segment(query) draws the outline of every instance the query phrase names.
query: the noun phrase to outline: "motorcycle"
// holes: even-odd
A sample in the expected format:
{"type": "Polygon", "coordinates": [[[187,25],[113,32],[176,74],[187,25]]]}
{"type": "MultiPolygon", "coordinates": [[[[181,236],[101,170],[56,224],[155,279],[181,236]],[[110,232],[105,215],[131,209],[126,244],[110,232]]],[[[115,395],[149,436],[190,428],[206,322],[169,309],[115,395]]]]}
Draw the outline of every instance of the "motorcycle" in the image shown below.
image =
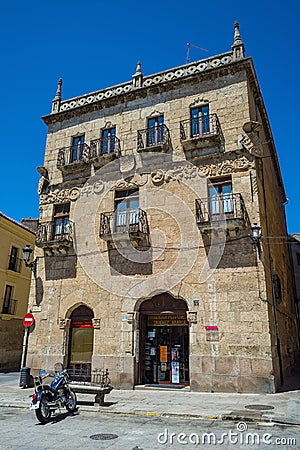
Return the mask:
{"type": "Polygon", "coordinates": [[[34,385],[35,391],[31,398],[30,409],[35,411],[36,416],[39,421],[44,424],[50,421],[52,413],[61,408],[64,407],[70,412],[76,411],[77,401],[76,394],[69,386],[69,376],[66,370],[56,371],[55,374],[51,373],[46,373],[43,369],[38,376],[34,377],[34,385]],[[48,377],[54,377],[54,378],[50,385],[43,383],[43,380],[48,377]]]}

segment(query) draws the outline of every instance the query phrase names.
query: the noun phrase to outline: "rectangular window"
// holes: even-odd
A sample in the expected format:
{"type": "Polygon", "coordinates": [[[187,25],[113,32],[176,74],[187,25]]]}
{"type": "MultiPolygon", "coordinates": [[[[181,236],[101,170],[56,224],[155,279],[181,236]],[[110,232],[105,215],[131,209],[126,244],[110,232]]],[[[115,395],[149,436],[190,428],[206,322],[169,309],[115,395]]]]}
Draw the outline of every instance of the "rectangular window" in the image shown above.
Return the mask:
{"type": "Polygon", "coordinates": [[[148,127],[147,142],[147,146],[153,146],[164,142],[164,118],[163,116],[159,116],[154,118],[148,119],[148,127]]]}
{"type": "Polygon", "coordinates": [[[296,257],[297,263],[300,267],[300,253],[296,253],[296,257]]]}
{"type": "Polygon", "coordinates": [[[115,198],[115,229],[117,232],[121,232],[133,227],[138,224],[139,220],[139,195],[138,188],[134,190],[120,191],[116,191],[115,198]]]}
{"type": "Polygon", "coordinates": [[[273,277],[273,282],[275,299],[277,304],[281,302],[282,300],[282,295],[281,282],[280,277],[276,274],[274,274],[273,277]]]}
{"type": "Polygon", "coordinates": [[[14,314],[14,309],[15,303],[13,299],[13,286],[7,285],[6,285],[4,297],[3,301],[2,314],[14,314]]]}
{"type": "Polygon", "coordinates": [[[231,181],[225,181],[223,182],[213,183],[208,187],[209,193],[209,210],[210,216],[215,216],[225,214],[233,213],[232,185],[231,181]]]}
{"type": "Polygon", "coordinates": [[[73,137],[72,142],[70,158],[70,162],[72,162],[81,161],[83,157],[84,147],[84,143],[85,139],[84,135],[80,135],[82,136],[73,137]]]}
{"type": "Polygon", "coordinates": [[[55,205],[54,214],[54,233],[53,239],[57,240],[62,239],[69,233],[69,221],[70,203],[67,203],[63,204],[55,205]]]}
{"type": "Polygon", "coordinates": [[[20,266],[18,256],[18,248],[12,245],[10,254],[9,259],[8,269],[14,271],[18,272],[20,270],[20,266]]]}
{"type": "Polygon", "coordinates": [[[197,136],[201,136],[206,133],[209,133],[210,129],[209,116],[209,105],[199,107],[191,109],[191,137],[197,136]]]}
{"type": "Polygon", "coordinates": [[[116,132],[116,128],[114,127],[115,128],[111,128],[103,130],[102,129],[101,149],[101,154],[113,153],[115,150],[116,132]]]}

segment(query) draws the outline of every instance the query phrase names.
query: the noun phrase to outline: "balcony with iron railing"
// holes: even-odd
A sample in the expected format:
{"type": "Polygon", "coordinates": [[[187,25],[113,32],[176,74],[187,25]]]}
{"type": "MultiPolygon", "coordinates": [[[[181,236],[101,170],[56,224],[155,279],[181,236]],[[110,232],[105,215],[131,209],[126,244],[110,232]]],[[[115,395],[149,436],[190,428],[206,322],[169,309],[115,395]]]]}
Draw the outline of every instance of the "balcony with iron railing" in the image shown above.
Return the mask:
{"type": "Polygon", "coordinates": [[[213,196],[209,198],[201,199],[196,199],[196,221],[200,229],[204,230],[210,230],[221,223],[225,223],[225,229],[238,228],[243,228],[249,226],[249,221],[248,216],[242,196],[240,193],[232,194],[233,193],[223,194],[223,197],[217,196],[213,196]]]}
{"type": "Polygon", "coordinates": [[[11,299],[8,301],[4,298],[3,300],[1,314],[14,315],[15,315],[17,306],[17,300],[13,299],[11,299]]]}
{"type": "Polygon", "coordinates": [[[41,248],[48,249],[59,250],[66,249],[73,246],[73,223],[69,220],[64,220],[64,222],[59,222],[56,220],[52,221],[39,223],[37,232],[36,237],[36,245],[41,248]]]}
{"type": "Polygon", "coordinates": [[[168,128],[165,124],[161,124],[156,126],[141,130],[138,130],[137,135],[137,152],[150,152],[154,151],[159,152],[167,152],[171,146],[170,133],[168,128]]]}
{"type": "Polygon", "coordinates": [[[224,138],[218,118],[216,114],[211,114],[189,119],[180,122],[180,139],[187,158],[191,159],[212,153],[219,153],[224,151],[224,138]]]}
{"type": "Polygon", "coordinates": [[[80,169],[84,166],[89,163],[90,157],[90,148],[87,144],[83,143],[78,143],[80,144],[69,146],[70,147],[65,147],[59,150],[57,164],[57,168],[65,172],[80,169]]]}
{"type": "Polygon", "coordinates": [[[148,239],[149,231],[146,212],[141,209],[137,208],[126,211],[105,212],[101,213],[100,220],[100,238],[109,241],[120,240],[124,241],[127,239],[139,242],[144,239],[148,239]]]}
{"type": "Polygon", "coordinates": [[[10,254],[9,256],[7,269],[12,271],[20,273],[21,272],[21,268],[22,260],[19,258],[12,257],[10,254]]]}
{"type": "Polygon", "coordinates": [[[120,148],[120,139],[114,135],[103,137],[90,141],[90,158],[93,163],[96,167],[100,167],[112,160],[116,158],[120,157],[121,153],[120,148]]]}

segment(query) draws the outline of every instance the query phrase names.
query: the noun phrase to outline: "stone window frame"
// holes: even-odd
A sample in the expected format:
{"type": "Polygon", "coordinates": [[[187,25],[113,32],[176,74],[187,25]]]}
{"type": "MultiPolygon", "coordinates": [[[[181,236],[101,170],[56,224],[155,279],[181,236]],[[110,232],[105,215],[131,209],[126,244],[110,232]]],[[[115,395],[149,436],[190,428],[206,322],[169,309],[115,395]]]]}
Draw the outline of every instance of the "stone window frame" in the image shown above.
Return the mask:
{"type": "Polygon", "coordinates": [[[101,145],[103,146],[102,151],[104,153],[113,153],[115,152],[115,148],[116,142],[115,144],[115,139],[117,135],[117,129],[116,125],[109,121],[105,123],[105,126],[100,129],[100,133],[101,145]],[[105,139],[107,138],[107,144],[106,142],[107,147],[107,151],[103,151],[105,139]],[[114,134],[108,133],[108,136],[104,136],[105,132],[107,131],[109,132],[113,130],[114,130],[114,134]],[[110,138],[114,137],[114,139],[110,138]]]}
{"type": "Polygon", "coordinates": [[[131,220],[130,217],[130,210],[131,212],[130,205],[130,200],[136,200],[138,201],[138,205],[136,209],[139,211],[140,205],[140,191],[138,187],[134,188],[122,189],[116,189],[114,192],[114,201],[115,221],[114,228],[116,228],[117,230],[118,224],[117,226],[118,221],[117,216],[117,205],[121,203],[126,202],[126,214],[125,212],[126,220],[126,225],[127,227],[131,220]],[[124,193],[125,195],[122,196],[122,193],[124,193]],[[129,194],[127,196],[125,193],[129,194]]]}
{"type": "Polygon", "coordinates": [[[80,161],[83,159],[84,149],[84,145],[86,142],[85,132],[78,132],[70,137],[70,160],[71,162],[80,161]],[[83,137],[83,141],[80,141],[78,143],[73,142],[77,139],[81,139],[79,138],[83,137]],[[77,157],[74,157],[75,153],[76,151],[77,157]],[[78,150],[79,152],[79,158],[78,155],[78,150]],[[80,146],[79,148],[79,143],[80,142],[80,146]]]}
{"type": "Polygon", "coordinates": [[[62,202],[60,203],[55,203],[53,206],[53,239],[60,235],[68,234],[70,223],[70,218],[71,202],[62,202]],[[60,233],[56,233],[56,228],[58,224],[57,221],[60,220],[61,218],[61,229],[66,231],[60,233]],[[62,207],[62,211],[57,211],[59,207],[62,207]],[[68,206],[67,210],[65,210],[64,206],[68,206]]]}
{"type": "Polygon", "coordinates": [[[20,254],[20,247],[16,245],[12,244],[11,245],[11,249],[10,249],[8,265],[8,270],[11,270],[15,272],[20,272],[19,256],[20,254]],[[13,249],[15,249],[16,250],[15,255],[13,255],[13,249]]]}
{"type": "Polygon", "coordinates": [[[14,301],[14,297],[15,287],[17,287],[13,284],[5,283],[3,295],[3,297],[1,309],[1,314],[10,314],[9,310],[10,310],[12,302],[14,301]],[[12,288],[10,290],[10,294],[7,303],[7,296],[8,288],[12,288]],[[7,308],[7,311],[5,311],[5,308],[7,308]]]}

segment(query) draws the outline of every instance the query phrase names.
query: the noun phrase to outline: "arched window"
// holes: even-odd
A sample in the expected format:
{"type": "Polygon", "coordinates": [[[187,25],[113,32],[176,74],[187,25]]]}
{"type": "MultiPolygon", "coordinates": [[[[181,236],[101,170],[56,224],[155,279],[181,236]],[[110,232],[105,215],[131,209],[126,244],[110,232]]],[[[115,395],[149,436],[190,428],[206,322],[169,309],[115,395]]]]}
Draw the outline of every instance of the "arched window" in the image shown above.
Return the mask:
{"type": "Polygon", "coordinates": [[[70,318],[71,320],[70,339],[69,344],[69,368],[71,379],[78,381],[90,381],[91,377],[91,364],[93,352],[93,338],[94,332],[92,320],[94,316],[92,310],[83,305],[75,309],[72,313],[70,318]]]}

